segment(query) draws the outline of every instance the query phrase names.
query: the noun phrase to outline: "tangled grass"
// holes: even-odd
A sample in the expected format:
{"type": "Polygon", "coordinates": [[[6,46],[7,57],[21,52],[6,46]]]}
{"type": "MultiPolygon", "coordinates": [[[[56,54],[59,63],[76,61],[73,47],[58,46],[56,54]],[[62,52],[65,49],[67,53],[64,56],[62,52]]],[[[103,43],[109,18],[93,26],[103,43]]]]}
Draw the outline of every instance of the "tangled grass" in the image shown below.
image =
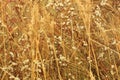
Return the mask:
{"type": "Polygon", "coordinates": [[[120,0],[0,0],[0,58],[0,80],[119,80],[120,78],[120,0]]]}

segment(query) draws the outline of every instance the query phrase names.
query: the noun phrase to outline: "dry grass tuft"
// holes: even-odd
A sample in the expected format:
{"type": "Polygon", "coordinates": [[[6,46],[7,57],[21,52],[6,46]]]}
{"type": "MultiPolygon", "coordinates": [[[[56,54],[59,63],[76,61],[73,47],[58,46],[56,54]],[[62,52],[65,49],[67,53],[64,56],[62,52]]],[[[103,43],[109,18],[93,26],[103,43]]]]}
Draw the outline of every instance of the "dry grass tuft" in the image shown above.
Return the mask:
{"type": "Polygon", "coordinates": [[[119,80],[120,78],[120,14],[120,0],[0,0],[0,80],[119,80]]]}

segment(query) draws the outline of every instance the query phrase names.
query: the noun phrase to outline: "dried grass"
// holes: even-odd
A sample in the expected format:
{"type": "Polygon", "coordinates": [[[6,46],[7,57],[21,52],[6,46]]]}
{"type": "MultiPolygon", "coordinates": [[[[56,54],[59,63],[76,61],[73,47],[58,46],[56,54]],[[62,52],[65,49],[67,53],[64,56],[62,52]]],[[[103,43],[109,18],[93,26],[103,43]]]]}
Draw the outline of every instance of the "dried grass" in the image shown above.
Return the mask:
{"type": "Polygon", "coordinates": [[[119,80],[120,78],[120,20],[120,1],[118,0],[61,0],[0,0],[0,58],[0,80],[119,80]]]}

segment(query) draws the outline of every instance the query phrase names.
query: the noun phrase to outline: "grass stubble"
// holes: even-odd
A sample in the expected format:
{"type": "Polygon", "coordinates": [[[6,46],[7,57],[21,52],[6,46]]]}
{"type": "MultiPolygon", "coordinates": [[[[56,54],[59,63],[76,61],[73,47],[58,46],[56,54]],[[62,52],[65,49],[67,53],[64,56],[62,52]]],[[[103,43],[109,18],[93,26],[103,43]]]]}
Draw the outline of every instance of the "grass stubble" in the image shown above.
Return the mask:
{"type": "Polygon", "coordinates": [[[0,0],[0,80],[119,80],[120,78],[120,14],[120,0],[0,0]]]}

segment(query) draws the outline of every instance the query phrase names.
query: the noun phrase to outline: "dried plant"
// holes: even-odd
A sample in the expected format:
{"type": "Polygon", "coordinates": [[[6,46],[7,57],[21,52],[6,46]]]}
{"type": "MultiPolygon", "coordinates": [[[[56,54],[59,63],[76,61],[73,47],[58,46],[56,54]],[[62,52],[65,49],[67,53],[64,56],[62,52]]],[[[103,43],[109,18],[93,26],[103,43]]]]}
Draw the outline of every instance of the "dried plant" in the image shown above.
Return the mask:
{"type": "Polygon", "coordinates": [[[120,14],[120,0],[0,0],[0,80],[119,80],[120,78],[120,14]]]}

